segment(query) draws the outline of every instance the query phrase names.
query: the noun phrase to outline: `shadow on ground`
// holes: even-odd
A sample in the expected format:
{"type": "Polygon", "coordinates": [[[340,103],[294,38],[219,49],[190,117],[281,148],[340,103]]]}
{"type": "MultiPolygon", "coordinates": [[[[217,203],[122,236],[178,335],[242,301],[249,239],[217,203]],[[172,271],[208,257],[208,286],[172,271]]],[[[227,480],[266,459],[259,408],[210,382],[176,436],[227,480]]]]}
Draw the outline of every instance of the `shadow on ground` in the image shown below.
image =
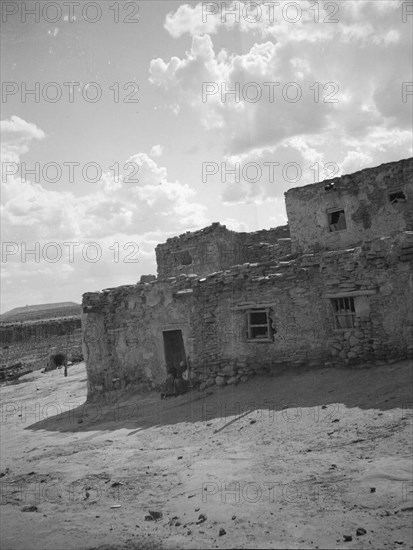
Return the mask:
{"type": "MultiPolygon", "coordinates": [[[[408,417],[413,407],[411,361],[405,361],[377,367],[360,367],[352,369],[331,369],[296,371],[277,376],[258,377],[238,386],[213,387],[203,392],[195,390],[184,395],[161,400],[160,393],[123,395],[115,402],[85,403],[64,413],[48,417],[24,429],[68,432],[103,431],[124,429],[133,430],[127,435],[132,435],[138,431],[156,426],[171,425],[182,423],[207,422],[214,419],[234,417],[229,423],[236,422],[239,418],[258,410],[266,410],[275,413],[284,410],[290,421],[301,416],[304,408],[317,407],[325,409],[328,405],[341,404],[348,408],[375,409],[379,410],[402,409],[408,417]]],[[[329,407],[324,416],[334,414],[334,407],[329,407]]]]}

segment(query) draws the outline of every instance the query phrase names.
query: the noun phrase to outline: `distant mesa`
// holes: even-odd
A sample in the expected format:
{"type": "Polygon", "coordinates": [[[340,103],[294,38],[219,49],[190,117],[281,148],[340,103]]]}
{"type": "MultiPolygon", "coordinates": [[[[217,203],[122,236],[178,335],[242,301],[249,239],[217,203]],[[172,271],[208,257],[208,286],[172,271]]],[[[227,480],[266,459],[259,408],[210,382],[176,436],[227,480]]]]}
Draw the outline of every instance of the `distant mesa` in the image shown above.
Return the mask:
{"type": "Polygon", "coordinates": [[[15,308],[0,315],[0,321],[4,323],[8,323],[30,321],[60,318],[65,317],[80,316],[81,310],[80,305],[73,302],[60,302],[62,303],[57,303],[34,305],[28,305],[21,307],[15,308]]]}

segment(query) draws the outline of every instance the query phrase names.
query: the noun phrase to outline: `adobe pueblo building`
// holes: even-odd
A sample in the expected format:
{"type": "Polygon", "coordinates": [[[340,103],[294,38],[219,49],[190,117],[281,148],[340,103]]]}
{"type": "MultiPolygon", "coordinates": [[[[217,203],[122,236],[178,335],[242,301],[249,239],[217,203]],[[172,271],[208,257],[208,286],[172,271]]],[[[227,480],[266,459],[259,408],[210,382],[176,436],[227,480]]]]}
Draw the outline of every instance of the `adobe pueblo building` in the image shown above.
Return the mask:
{"type": "Polygon", "coordinates": [[[87,367],[89,400],[128,390],[144,390],[159,387],[166,375],[166,367],[189,359],[192,375],[202,389],[214,384],[223,385],[244,381],[252,374],[275,373],[294,367],[312,368],[404,359],[413,355],[413,157],[330,180],[289,190],[286,194],[288,226],[250,233],[236,233],[217,223],[198,231],[185,233],[156,247],[158,276],[142,276],[140,283],[84,294],[82,306],[83,344],[87,367]]]}

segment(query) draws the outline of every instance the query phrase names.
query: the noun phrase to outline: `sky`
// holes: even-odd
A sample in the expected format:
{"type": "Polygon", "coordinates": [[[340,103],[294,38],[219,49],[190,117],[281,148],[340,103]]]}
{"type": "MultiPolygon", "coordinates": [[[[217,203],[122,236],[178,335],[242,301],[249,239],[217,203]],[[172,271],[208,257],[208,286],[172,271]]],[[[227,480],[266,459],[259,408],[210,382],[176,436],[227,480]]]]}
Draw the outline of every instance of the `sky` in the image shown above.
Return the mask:
{"type": "Polygon", "coordinates": [[[413,2],[395,0],[240,2],[182,2],[153,0],[130,2],[47,2],[2,2],[1,105],[2,312],[18,306],[65,301],[81,302],[82,293],[138,282],[142,274],[156,273],[155,246],[168,238],[218,221],[234,231],[251,231],[286,224],[284,194],[288,189],[412,156],[412,42],[413,2]]]}

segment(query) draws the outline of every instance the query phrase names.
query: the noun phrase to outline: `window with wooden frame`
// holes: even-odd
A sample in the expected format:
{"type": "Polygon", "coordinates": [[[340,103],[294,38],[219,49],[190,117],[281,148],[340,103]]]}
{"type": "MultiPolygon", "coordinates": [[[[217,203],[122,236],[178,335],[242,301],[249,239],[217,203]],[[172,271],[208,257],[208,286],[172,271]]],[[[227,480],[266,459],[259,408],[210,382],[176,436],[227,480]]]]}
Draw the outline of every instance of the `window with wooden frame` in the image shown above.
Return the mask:
{"type": "Polygon", "coordinates": [[[354,328],[355,322],[355,314],[354,297],[339,297],[331,299],[332,306],[334,314],[334,321],[336,330],[341,330],[350,329],[354,328]]]}
{"type": "Polygon", "coordinates": [[[270,318],[268,309],[255,309],[247,311],[247,339],[253,341],[272,341],[272,322],[270,318]]]}

